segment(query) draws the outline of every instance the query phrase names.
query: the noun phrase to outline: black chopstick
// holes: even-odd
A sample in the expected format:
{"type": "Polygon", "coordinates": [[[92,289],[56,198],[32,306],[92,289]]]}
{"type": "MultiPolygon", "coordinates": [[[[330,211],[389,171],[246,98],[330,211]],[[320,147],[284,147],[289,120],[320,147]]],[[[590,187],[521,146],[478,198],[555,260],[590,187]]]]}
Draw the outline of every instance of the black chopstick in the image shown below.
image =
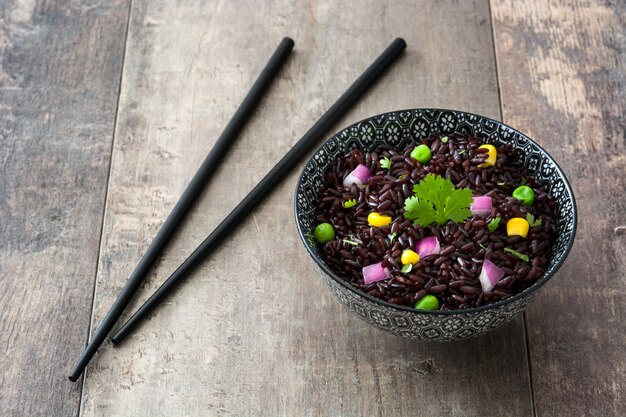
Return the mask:
{"type": "Polygon", "coordinates": [[[119,342],[179,284],[242,220],[288,173],[298,162],[368,89],[400,55],[406,47],[406,42],[400,38],[396,38],[390,45],[321,118],[292,148],[203,242],[178,268],[147,301],[118,331],[112,338],[115,343],[119,342]]]}
{"type": "Polygon", "coordinates": [[[69,376],[70,381],[76,382],[125,309],[162,249],[182,218],[201,191],[232,144],[247,122],[272,82],[287,59],[294,46],[294,41],[286,36],[275,51],[221,135],[189,184],[127,282],[86,348],[74,366],[69,376]]]}

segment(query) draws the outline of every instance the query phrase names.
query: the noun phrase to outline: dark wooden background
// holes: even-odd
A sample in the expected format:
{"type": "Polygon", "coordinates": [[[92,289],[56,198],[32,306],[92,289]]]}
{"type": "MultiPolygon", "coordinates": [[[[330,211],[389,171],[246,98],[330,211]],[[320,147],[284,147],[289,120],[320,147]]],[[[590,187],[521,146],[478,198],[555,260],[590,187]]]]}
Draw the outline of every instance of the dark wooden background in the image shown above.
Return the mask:
{"type": "Polygon", "coordinates": [[[625,1],[552,1],[482,0],[313,2],[87,0],[83,1],[6,0],[0,3],[0,416],[252,415],[591,416],[626,415],[626,203],[625,199],[626,7],[625,1]],[[292,200],[297,172],[293,172],[177,293],[120,348],[106,343],[78,383],[69,383],[67,373],[189,180],[280,39],[287,35],[294,38],[297,48],[261,106],[152,272],[131,309],[136,308],[218,223],[394,37],[403,36],[409,45],[404,57],[335,128],[384,111],[415,107],[449,107],[499,118],[536,139],[559,162],[573,184],[580,216],[576,243],[566,263],[524,315],[499,330],[467,342],[429,345],[392,337],[366,325],[346,311],[323,286],[300,244],[293,225],[292,200]]]}

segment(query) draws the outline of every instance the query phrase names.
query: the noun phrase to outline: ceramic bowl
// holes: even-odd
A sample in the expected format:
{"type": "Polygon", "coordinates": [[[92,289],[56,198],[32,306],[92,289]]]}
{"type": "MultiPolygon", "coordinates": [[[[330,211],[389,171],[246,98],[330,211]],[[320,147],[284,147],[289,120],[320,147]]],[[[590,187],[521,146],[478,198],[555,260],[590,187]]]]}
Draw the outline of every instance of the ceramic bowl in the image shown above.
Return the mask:
{"type": "Polygon", "coordinates": [[[551,156],[534,141],[522,133],[500,122],[481,116],[461,111],[437,109],[411,109],[381,114],[365,119],[342,130],[323,143],[307,162],[298,180],[295,197],[295,216],[298,232],[306,249],[321,271],[321,277],[339,301],[355,314],[372,325],[397,335],[419,340],[434,341],[446,341],[470,338],[501,326],[523,311],[564,262],[573,244],[577,221],[575,201],[572,190],[563,172],[551,156]],[[323,183],[324,173],[335,159],[358,147],[367,151],[384,144],[400,149],[435,133],[460,133],[480,138],[486,143],[499,144],[510,144],[517,149],[522,156],[526,172],[540,182],[557,202],[558,210],[557,221],[558,237],[553,246],[550,263],[540,279],[522,292],[499,302],[471,309],[444,311],[424,311],[388,303],[356,289],[336,275],[321,258],[318,244],[310,238],[316,223],[314,212],[314,202],[323,183]]]}

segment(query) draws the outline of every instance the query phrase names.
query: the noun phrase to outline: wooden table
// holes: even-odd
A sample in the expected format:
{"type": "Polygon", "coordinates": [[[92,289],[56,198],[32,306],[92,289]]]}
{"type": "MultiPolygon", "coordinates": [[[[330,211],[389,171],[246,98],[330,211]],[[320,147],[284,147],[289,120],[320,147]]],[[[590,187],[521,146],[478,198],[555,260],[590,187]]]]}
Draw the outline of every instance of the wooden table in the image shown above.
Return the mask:
{"type": "Polygon", "coordinates": [[[626,415],[626,225],[625,204],[626,3],[622,1],[519,1],[515,0],[377,1],[145,1],[117,0],[63,1],[5,0],[0,9],[0,416],[260,415],[529,416],[626,415]],[[558,160],[574,186],[580,217],[576,243],[566,263],[524,315],[499,330],[463,343],[425,344],[394,337],[367,325],[345,309],[324,286],[297,237],[292,210],[295,181],[302,162],[139,331],[118,348],[106,342],[78,384],[66,380],[71,367],[181,193],[282,36],[292,36],[297,47],[277,81],[141,289],[127,314],[143,302],[384,48],[397,35],[405,38],[409,46],[404,56],[334,130],[370,115],[401,108],[438,107],[462,109],[503,120],[533,137],[558,160]]]}

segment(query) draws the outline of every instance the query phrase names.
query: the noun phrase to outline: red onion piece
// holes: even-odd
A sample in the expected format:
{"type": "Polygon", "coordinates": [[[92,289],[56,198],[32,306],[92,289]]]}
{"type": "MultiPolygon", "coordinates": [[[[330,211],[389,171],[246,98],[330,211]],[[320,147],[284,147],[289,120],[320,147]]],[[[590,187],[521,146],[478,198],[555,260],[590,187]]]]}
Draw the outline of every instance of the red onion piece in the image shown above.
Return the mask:
{"type": "Polygon", "coordinates": [[[368,284],[386,279],[390,277],[390,271],[386,268],[382,268],[382,262],[363,267],[362,271],[364,279],[365,284],[368,284]]]}
{"type": "Polygon", "coordinates": [[[347,175],[343,182],[344,187],[349,187],[353,184],[360,186],[364,184],[372,175],[368,168],[360,163],[354,170],[347,175]]]}
{"type": "Polygon", "coordinates": [[[492,198],[488,196],[475,196],[472,203],[470,207],[471,213],[480,217],[485,217],[491,212],[493,207],[492,202],[492,198]]]}
{"type": "Polygon", "coordinates": [[[440,244],[436,236],[431,236],[422,239],[416,243],[416,251],[420,257],[420,258],[428,256],[434,254],[440,254],[441,249],[440,244]]]}
{"type": "Polygon", "coordinates": [[[504,271],[498,267],[492,262],[486,259],[485,258],[479,277],[483,291],[488,292],[492,290],[496,284],[504,275],[504,271]]]}

